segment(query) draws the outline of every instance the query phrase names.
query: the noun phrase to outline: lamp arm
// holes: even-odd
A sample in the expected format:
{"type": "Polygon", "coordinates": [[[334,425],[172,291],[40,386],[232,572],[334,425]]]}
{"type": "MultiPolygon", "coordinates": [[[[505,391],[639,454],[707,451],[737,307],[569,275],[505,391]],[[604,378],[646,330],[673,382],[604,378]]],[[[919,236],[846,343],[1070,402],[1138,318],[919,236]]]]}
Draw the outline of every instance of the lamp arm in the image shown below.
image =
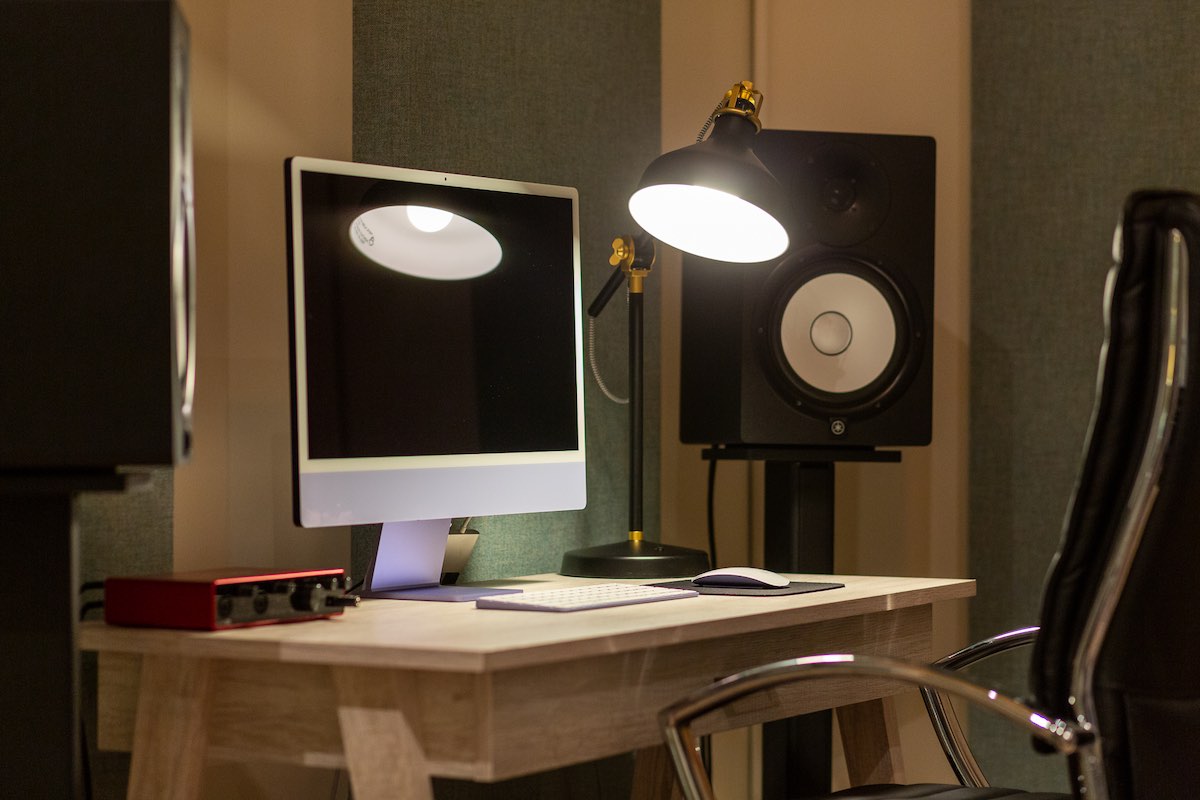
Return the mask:
{"type": "Polygon", "coordinates": [[[624,269],[618,264],[601,290],[587,309],[587,315],[593,318],[598,317],[617,290],[625,281],[624,269]]]}
{"type": "Polygon", "coordinates": [[[608,261],[615,269],[587,310],[587,315],[593,318],[598,317],[617,290],[621,283],[628,279],[630,291],[635,294],[641,292],[643,282],[653,265],[656,257],[655,239],[639,228],[635,233],[618,236],[612,242],[613,252],[608,261]]]}

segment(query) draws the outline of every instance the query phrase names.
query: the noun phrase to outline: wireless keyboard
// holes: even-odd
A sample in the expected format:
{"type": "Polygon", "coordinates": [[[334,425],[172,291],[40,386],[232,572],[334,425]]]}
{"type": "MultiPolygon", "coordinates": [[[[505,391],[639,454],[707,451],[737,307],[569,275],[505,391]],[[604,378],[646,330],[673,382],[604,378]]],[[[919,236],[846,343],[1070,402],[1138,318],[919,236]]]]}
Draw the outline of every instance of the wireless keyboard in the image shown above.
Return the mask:
{"type": "Polygon", "coordinates": [[[680,599],[697,596],[698,592],[688,589],[677,589],[635,584],[593,584],[559,589],[540,590],[514,594],[487,596],[476,600],[476,608],[563,612],[680,599]]]}

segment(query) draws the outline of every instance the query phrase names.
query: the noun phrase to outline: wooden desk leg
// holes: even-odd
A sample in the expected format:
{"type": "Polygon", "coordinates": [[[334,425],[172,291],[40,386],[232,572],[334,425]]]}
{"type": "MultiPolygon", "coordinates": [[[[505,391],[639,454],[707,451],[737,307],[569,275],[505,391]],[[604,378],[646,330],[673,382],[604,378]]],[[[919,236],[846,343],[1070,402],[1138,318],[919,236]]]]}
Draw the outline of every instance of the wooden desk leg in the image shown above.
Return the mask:
{"type": "Polygon", "coordinates": [[[838,722],[851,786],[881,783],[903,783],[904,774],[895,708],[891,697],[841,707],[837,709],[838,722]]]}
{"type": "Polygon", "coordinates": [[[207,745],[212,665],[209,660],[187,659],[175,656],[147,655],[143,657],[135,723],[128,795],[131,799],[159,800],[169,797],[178,800],[190,800],[199,797],[202,773],[207,745]]]}
{"type": "Polygon", "coordinates": [[[354,667],[334,667],[333,675],[338,701],[338,714],[345,754],[355,800],[393,800],[398,797],[416,800],[433,800],[432,785],[417,729],[420,723],[417,687],[411,677],[389,670],[354,667]]]}
{"type": "Polygon", "coordinates": [[[635,760],[631,800],[682,800],[682,791],[669,752],[665,746],[660,745],[645,748],[635,751],[635,760]]]}

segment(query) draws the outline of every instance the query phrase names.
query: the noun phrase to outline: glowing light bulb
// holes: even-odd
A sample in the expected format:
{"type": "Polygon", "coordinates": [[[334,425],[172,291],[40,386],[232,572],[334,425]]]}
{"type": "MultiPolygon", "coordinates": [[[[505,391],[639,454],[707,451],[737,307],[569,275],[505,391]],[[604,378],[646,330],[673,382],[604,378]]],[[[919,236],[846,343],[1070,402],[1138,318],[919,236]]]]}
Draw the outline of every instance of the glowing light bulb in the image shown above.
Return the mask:
{"type": "Polygon", "coordinates": [[[786,251],[789,241],[787,232],[777,220],[765,211],[735,195],[707,187],[681,184],[657,184],[640,189],[631,196],[628,202],[630,213],[643,229],[659,240],[679,249],[709,259],[737,263],[753,263],[772,259],[786,251]]]}
{"type": "Polygon", "coordinates": [[[372,208],[359,215],[352,223],[348,232],[351,242],[363,255],[382,266],[410,276],[438,280],[464,280],[484,275],[497,267],[504,256],[499,242],[493,234],[468,218],[435,208],[394,205],[372,208]]]}
{"type": "Polygon", "coordinates": [[[423,232],[432,233],[440,231],[447,227],[454,217],[453,213],[440,209],[421,206],[407,206],[406,210],[408,218],[412,225],[423,232]]]}

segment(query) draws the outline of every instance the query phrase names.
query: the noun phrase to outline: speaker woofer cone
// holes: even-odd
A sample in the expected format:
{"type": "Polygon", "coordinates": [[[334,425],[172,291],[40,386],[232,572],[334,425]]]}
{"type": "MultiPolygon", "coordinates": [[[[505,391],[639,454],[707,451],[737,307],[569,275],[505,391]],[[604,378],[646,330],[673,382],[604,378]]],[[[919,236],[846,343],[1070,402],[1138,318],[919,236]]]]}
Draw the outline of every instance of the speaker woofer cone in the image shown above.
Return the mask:
{"type": "Polygon", "coordinates": [[[916,345],[924,336],[914,295],[869,260],[848,254],[826,254],[806,259],[802,254],[783,259],[766,282],[757,314],[758,349],[767,375],[774,388],[790,406],[811,413],[842,417],[877,413],[900,395],[918,368],[922,349],[916,345]]]}

